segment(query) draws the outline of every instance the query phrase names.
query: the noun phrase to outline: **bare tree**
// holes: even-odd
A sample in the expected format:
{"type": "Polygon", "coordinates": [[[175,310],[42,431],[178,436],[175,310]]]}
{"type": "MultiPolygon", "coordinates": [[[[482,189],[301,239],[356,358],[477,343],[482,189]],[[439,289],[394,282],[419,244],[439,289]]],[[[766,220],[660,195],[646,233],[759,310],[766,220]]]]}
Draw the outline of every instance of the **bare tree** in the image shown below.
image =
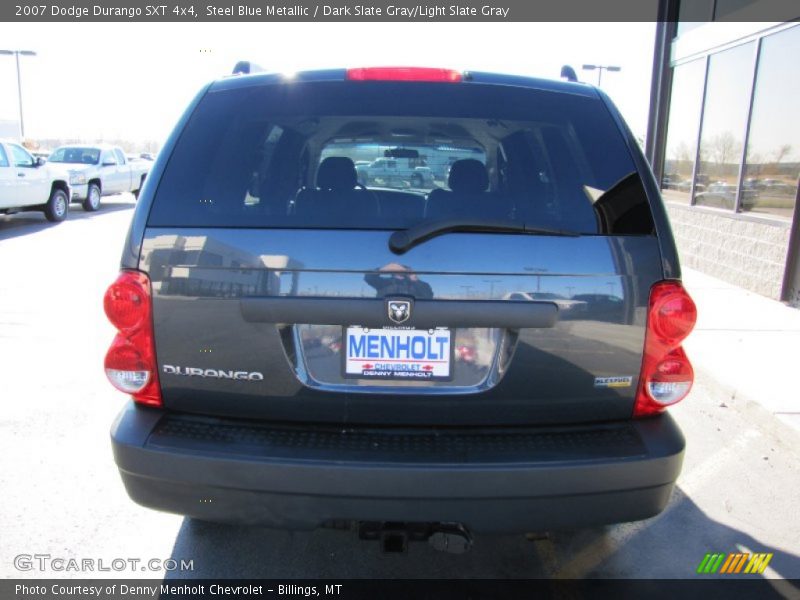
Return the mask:
{"type": "Polygon", "coordinates": [[[775,158],[774,162],[777,164],[782,162],[785,157],[791,154],[793,148],[791,144],[784,144],[778,148],[775,152],[775,158]]]}
{"type": "Polygon", "coordinates": [[[681,141],[677,146],[673,148],[673,155],[676,161],[682,162],[687,161],[693,161],[694,158],[691,153],[688,145],[685,141],[681,141]]]}
{"type": "Polygon", "coordinates": [[[741,153],[742,145],[730,131],[725,131],[711,138],[708,143],[708,150],[712,159],[721,171],[724,166],[738,161],[738,157],[741,153]]]}

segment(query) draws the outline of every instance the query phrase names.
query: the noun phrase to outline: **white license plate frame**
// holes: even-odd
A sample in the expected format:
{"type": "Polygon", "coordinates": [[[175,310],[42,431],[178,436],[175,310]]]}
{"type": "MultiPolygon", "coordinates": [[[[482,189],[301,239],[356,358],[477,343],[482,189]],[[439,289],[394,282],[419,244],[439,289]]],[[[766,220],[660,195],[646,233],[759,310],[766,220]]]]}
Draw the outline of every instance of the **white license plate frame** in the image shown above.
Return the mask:
{"type": "Polygon", "coordinates": [[[405,328],[367,328],[359,326],[344,326],[342,336],[342,372],[345,379],[388,381],[453,381],[455,331],[448,328],[421,329],[405,328]],[[351,335],[354,340],[351,344],[351,335]]]}

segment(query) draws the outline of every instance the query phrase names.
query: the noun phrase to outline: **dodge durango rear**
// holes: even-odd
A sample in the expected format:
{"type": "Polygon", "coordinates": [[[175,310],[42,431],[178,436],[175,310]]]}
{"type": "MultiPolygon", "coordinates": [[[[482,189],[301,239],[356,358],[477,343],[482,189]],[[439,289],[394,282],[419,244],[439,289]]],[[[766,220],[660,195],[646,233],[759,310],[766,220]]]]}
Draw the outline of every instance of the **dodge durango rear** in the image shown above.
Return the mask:
{"type": "Polygon", "coordinates": [[[305,72],[289,77],[273,74],[241,75],[213,82],[198,94],[160,154],[143,188],[122,257],[121,274],[105,295],[106,313],[118,331],[104,364],[111,384],[132,397],[111,429],[115,459],[130,497],[142,505],[207,520],[306,530],[335,523],[352,523],[365,537],[392,528],[463,540],[475,532],[527,532],[646,519],[664,509],[680,470],[685,442],[667,409],[690,393],[694,371],[681,345],[697,318],[694,304],[682,286],[676,250],[659,193],[638,145],[610,100],[599,89],[583,84],[430,68],[384,67],[305,72]]]}

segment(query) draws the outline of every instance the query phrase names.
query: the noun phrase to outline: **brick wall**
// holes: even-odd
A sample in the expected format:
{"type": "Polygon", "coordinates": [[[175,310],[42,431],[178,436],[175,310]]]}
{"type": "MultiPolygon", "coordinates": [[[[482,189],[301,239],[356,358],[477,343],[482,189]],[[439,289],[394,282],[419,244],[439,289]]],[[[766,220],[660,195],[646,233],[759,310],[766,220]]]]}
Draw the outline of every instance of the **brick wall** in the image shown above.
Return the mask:
{"type": "Polygon", "coordinates": [[[773,299],[779,300],[784,274],[790,230],[789,224],[777,223],[756,218],[742,218],[712,210],[666,202],[682,265],[697,270],[773,299]]]}

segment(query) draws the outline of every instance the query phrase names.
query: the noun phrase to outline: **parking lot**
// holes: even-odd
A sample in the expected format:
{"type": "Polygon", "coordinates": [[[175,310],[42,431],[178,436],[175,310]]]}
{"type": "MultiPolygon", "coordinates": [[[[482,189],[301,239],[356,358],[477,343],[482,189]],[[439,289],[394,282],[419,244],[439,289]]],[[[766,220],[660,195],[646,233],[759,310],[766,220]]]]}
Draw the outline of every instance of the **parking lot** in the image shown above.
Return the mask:
{"type": "MultiPolygon", "coordinates": [[[[583,577],[692,578],[706,552],[774,552],[765,576],[778,579],[800,578],[800,524],[796,512],[800,475],[800,435],[757,404],[733,397],[701,371],[690,397],[673,410],[689,443],[682,474],[666,512],[644,522],[587,530],[527,536],[478,536],[472,551],[464,555],[441,554],[425,544],[412,544],[407,554],[382,555],[377,544],[359,541],[354,532],[329,530],[298,533],[200,523],[138,507],[127,498],[114,465],[108,439],[109,425],[125,400],[105,379],[101,363],[114,332],[102,313],[102,294],[115,276],[125,234],[135,201],[129,194],[108,198],[98,213],[85,213],[74,204],[67,222],[52,226],[39,212],[0,217],[0,361],[3,377],[0,399],[0,487],[2,491],[0,577],[87,577],[89,572],[20,571],[14,557],[21,554],[111,561],[116,558],[193,560],[193,570],[168,573],[168,577],[381,578],[481,577],[486,578],[583,577]]],[[[127,570],[100,576],[163,577],[164,571],[127,570]]]]}

